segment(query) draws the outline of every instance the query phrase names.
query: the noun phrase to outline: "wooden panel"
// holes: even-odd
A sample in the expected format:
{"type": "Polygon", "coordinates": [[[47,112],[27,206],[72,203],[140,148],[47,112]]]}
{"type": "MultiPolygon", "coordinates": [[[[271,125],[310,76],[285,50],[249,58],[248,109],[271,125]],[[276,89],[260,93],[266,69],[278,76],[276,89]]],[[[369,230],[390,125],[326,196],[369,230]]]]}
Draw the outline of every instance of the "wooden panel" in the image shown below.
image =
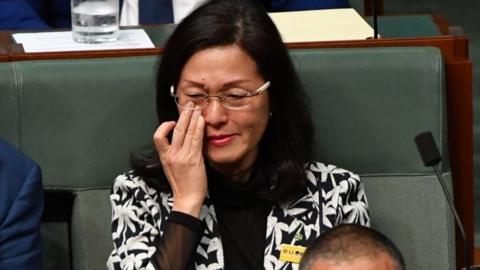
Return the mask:
{"type": "Polygon", "coordinates": [[[0,47],[0,62],[7,62],[9,60],[7,52],[8,51],[4,48],[0,47]]]}
{"type": "MultiPolygon", "coordinates": [[[[99,58],[116,57],[144,56],[149,55],[158,55],[164,52],[162,46],[167,39],[176,27],[174,24],[164,24],[160,25],[146,25],[141,28],[145,30],[150,37],[152,41],[156,46],[155,48],[141,49],[131,49],[109,50],[87,51],[52,52],[34,53],[26,53],[23,48],[22,44],[16,44],[11,36],[13,32],[0,31],[0,48],[3,47],[7,49],[8,55],[8,61],[38,60],[61,59],[99,58]]],[[[135,29],[135,27],[122,27],[122,29],[135,29]]],[[[54,31],[64,31],[68,29],[57,29],[54,31]]]]}
{"type": "Polygon", "coordinates": [[[0,62],[4,62],[9,60],[8,53],[9,35],[5,32],[0,32],[0,62]]]}
{"type": "MultiPolygon", "coordinates": [[[[455,37],[451,36],[437,36],[439,37],[417,38],[387,39],[369,40],[335,41],[300,43],[291,43],[287,44],[287,48],[338,48],[361,47],[408,46],[429,46],[438,47],[447,61],[457,57],[468,58],[468,38],[464,36],[455,37]]],[[[69,52],[28,53],[25,53],[21,44],[9,44],[9,61],[35,60],[56,59],[100,58],[109,57],[120,57],[150,55],[158,55],[163,52],[163,48],[140,49],[120,50],[79,51],[69,52]]]]}
{"type": "MultiPolygon", "coordinates": [[[[473,251],[474,247],[474,209],[473,211],[474,204],[473,161],[473,109],[471,105],[473,96],[472,89],[472,63],[467,60],[460,60],[446,63],[447,89],[448,132],[450,159],[456,207],[461,218],[467,235],[467,239],[472,239],[468,243],[469,249],[473,251]],[[467,136],[467,134],[472,134],[472,136],[467,136]]],[[[457,253],[464,253],[463,241],[458,230],[456,236],[457,249],[457,253]]],[[[464,264],[457,255],[457,268],[464,264]]],[[[473,258],[472,253],[469,258],[473,258]]]]}
{"type": "Polygon", "coordinates": [[[437,14],[433,15],[432,16],[432,17],[439,30],[441,34],[446,35],[450,34],[449,33],[449,27],[448,22],[445,17],[437,14]]]}
{"type": "Polygon", "coordinates": [[[87,51],[58,52],[30,53],[24,53],[23,47],[19,44],[15,44],[10,47],[11,51],[9,57],[9,61],[41,60],[64,59],[98,58],[119,57],[141,56],[152,55],[158,55],[163,53],[163,48],[137,49],[109,50],[87,51]]]}

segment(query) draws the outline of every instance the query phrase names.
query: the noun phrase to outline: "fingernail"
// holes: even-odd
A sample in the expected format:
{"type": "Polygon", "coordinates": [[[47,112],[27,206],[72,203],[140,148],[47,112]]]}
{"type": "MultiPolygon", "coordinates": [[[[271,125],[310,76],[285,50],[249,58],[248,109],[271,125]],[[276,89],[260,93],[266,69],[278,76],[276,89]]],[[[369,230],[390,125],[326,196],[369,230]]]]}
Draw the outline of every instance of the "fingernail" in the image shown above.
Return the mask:
{"type": "Polygon", "coordinates": [[[186,104],[187,109],[188,108],[194,107],[194,103],[190,101],[186,104]]]}

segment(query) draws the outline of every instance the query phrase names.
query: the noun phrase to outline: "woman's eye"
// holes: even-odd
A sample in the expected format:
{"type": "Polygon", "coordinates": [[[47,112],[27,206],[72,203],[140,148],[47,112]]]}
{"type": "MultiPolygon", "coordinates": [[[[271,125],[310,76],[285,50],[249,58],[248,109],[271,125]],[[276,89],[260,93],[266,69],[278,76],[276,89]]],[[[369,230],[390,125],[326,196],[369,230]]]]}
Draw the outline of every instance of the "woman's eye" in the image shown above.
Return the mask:
{"type": "Polygon", "coordinates": [[[241,99],[249,95],[248,94],[248,93],[244,91],[234,91],[232,92],[228,92],[224,94],[225,97],[231,99],[241,99]]]}
{"type": "Polygon", "coordinates": [[[229,94],[224,96],[230,99],[240,99],[245,97],[245,95],[233,94],[229,94]]]}
{"type": "Polygon", "coordinates": [[[205,97],[206,96],[202,93],[185,93],[185,94],[188,98],[195,99],[200,99],[205,97]]]}

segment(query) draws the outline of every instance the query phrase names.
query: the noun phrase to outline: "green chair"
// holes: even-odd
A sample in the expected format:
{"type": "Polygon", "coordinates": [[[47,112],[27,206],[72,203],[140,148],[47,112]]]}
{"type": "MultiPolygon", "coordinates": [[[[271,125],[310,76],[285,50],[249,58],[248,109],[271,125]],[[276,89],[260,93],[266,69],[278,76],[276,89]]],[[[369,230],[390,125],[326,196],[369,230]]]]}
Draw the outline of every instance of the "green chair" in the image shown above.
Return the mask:
{"type": "MultiPolygon", "coordinates": [[[[409,269],[440,269],[451,270],[455,268],[455,248],[453,220],[432,171],[424,167],[416,150],[413,137],[423,131],[431,129],[445,158],[447,146],[444,88],[445,81],[441,54],[437,49],[428,47],[388,48],[322,49],[295,49],[290,52],[304,87],[310,98],[316,130],[315,159],[360,173],[365,183],[373,226],[386,234],[397,244],[404,255],[409,269]]],[[[126,57],[119,58],[32,61],[0,63],[0,136],[15,144],[40,164],[43,170],[47,201],[43,231],[45,250],[45,269],[103,269],[112,246],[110,235],[110,223],[111,211],[108,198],[110,187],[115,176],[129,169],[129,152],[149,143],[157,124],[155,113],[155,57],[126,57]]],[[[447,162],[442,164],[442,171],[446,177],[451,178],[447,162]]]]}

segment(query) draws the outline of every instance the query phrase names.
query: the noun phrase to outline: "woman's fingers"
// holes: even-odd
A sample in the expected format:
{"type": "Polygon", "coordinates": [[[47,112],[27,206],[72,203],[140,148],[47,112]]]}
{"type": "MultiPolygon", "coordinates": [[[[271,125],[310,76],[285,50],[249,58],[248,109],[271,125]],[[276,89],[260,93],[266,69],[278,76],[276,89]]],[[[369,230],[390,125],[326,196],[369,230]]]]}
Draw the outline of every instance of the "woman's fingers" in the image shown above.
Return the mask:
{"type": "Polygon", "coordinates": [[[193,112],[188,128],[186,132],[185,138],[183,142],[183,148],[184,146],[188,152],[191,149],[192,145],[192,141],[196,134],[196,130],[197,124],[201,115],[201,111],[200,108],[196,107],[193,112]]]}
{"type": "MultiPolygon", "coordinates": [[[[180,149],[183,144],[189,124],[190,123],[193,111],[192,109],[186,109],[181,112],[173,133],[171,146],[177,149],[180,149]]],[[[193,103],[189,102],[186,107],[193,108],[193,103]]]]}
{"type": "Polygon", "coordinates": [[[154,138],[155,144],[159,153],[161,165],[171,187],[174,198],[174,202],[173,209],[193,215],[198,217],[201,206],[205,198],[207,191],[207,180],[205,164],[203,158],[202,151],[205,121],[201,114],[201,110],[198,107],[193,110],[193,103],[191,109],[182,111],[177,122],[168,122],[162,123],[155,133],[154,138]],[[173,135],[171,145],[168,140],[168,135],[173,129],[173,135]]]}
{"type": "Polygon", "coordinates": [[[167,151],[170,145],[169,141],[168,140],[168,135],[171,130],[175,128],[176,124],[176,122],[172,121],[168,122],[165,122],[160,125],[155,132],[153,137],[154,143],[158,152],[163,153],[167,151]]]}
{"type": "Polygon", "coordinates": [[[192,152],[194,153],[198,153],[202,154],[203,141],[204,135],[204,131],[205,121],[202,115],[199,115],[199,117],[196,123],[194,135],[192,139],[192,152]]]}

